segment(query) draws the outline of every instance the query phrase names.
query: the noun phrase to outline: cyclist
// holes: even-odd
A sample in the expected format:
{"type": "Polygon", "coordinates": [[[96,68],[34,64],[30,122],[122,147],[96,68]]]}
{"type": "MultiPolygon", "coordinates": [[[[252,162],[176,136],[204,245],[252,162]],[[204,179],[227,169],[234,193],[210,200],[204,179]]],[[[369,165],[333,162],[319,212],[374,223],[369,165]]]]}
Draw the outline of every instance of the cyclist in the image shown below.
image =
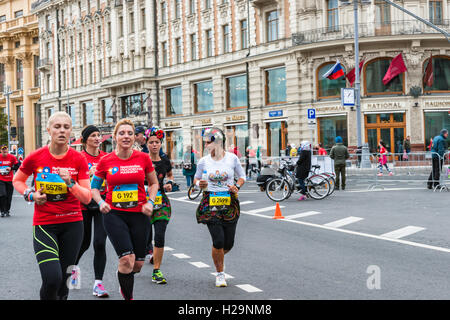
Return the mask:
{"type": "Polygon", "coordinates": [[[15,156],[9,153],[8,146],[5,145],[1,146],[0,165],[0,205],[1,217],[9,217],[12,199],[14,188],[12,183],[13,177],[13,171],[16,171],[19,167],[20,164],[15,156]]]}
{"type": "Polygon", "coordinates": [[[78,152],[68,146],[72,130],[72,119],[66,112],[57,112],[50,116],[47,125],[47,131],[50,137],[50,144],[31,153],[24,161],[13,179],[13,185],[18,192],[24,195],[25,201],[35,201],[33,221],[33,244],[42,279],[40,294],[41,300],[67,300],[69,287],[65,284],[70,276],[71,266],[75,263],[81,244],[83,236],[83,218],[80,203],[86,204],[91,201],[88,166],[85,157],[78,152]],[[36,192],[26,185],[27,178],[33,174],[34,176],[36,192]]]}
{"type": "Polygon", "coordinates": [[[119,260],[117,275],[123,298],[129,300],[133,300],[134,274],[140,272],[145,260],[147,240],[151,226],[148,218],[152,215],[155,200],[158,187],[158,181],[150,157],[146,154],[133,148],[135,141],[135,130],[133,122],[128,119],[122,119],[116,124],[113,134],[113,138],[116,144],[115,150],[102,158],[97,166],[96,171],[92,179],[92,195],[104,216],[104,223],[107,234],[118,256],[119,260]],[[107,186],[106,200],[102,199],[100,189],[105,179],[107,186]],[[147,202],[144,182],[147,178],[149,193],[149,199],[147,202]]]}
{"type": "MultiPolygon", "coordinates": [[[[160,270],[160,267],[164,252],[165,234],[171,215],[171,204],[165,192],[169,192],[172,190],[173,180],[172,166],[170,160],[166,157],[160,157],[160,150],[165,136],[164,131],[156,127],[152,127],[146,131],[145,135],[147,140],[147,144],[152,162],[155,168],[159,184],[159,188],[155,202],[155,207],[151,219],[151,223],[154,228],[154,240],[155,244],[153,248],[153,255],[152,259],[154,266],[152,277],[152,281],[158,284],[166,284],[167,280],[166,279],[160,270]],[[166,176],[168,179],[167,183],[163,183],[166,176]]],[[[149,236],[147,247],[150,251],[152,239],[152,236],[149,236]]]]}
{"type": "MultiPolygon", "coordinates": [[[[84,235],[82,244],[76,262],[77,265],[85,251],[89,248],[92,236],[92,222],[94,222],[94,235],[93,239],[94,257],[93,264],[94,268],[95,280],[93,290],[93,295],[99,297],[108,297],[108,293],[105,289],[102,282],[104,272],[106,264],[106,241],[107,235],[104,228],[103,215],[100,211],[96,202],[93,199],[88,205],[84,205],[82,209],[84,228],[84,235]]],[[[101,158],[108,154],[100,149],[101,139],[100,131],[95,125],[88,125],[81,132],[82,137],[81,140],[83,147],[82,153],[85,157],[88,163],[89,173],[90,177],[92,177],[101,158]]],[[[78,281],[79,269],[76,265],[72,272],[72,277],[73,285],[76,286],[76,281],[78,281]]],[[[104,200],[106,193],[106,186],[102,186],[101,195],[104,200]]]]}
{"type": "Polygon", "coordinates": [[[203,139],[210,154],[201,159],[198,163],[194,181],[196,185],[204,190],[202,199],[196,213],[197,223],[206,224],[211,235],[213,244],[212,251],[212,258],[216,268],[217,273],[216,280],[216,287],[227,287],[224,271],[224,255],[228,253],[234,245],[234,241],[237,223],[240,215],[240,208],[238,198],[238,191],[245,182],[245,172],[240,163],[238,158],[235,154],[224,151],[225,137],[223,131],[218,128],[213,127],[205,130],[203,134],[203,139]],[[239,180],[234,184],[235,177],[239,180]]]}
{"type": "Polygon", "coordinates": [[[311,169],[311,143],[308,141],[302,141],[300,146],[300,150],[299,158],[297,162],[296,175],[296,179],[297,177],[301,190],[301,195],[298,201],[306,200],[306,188],[304,180],[308,177],[311,169]]]}

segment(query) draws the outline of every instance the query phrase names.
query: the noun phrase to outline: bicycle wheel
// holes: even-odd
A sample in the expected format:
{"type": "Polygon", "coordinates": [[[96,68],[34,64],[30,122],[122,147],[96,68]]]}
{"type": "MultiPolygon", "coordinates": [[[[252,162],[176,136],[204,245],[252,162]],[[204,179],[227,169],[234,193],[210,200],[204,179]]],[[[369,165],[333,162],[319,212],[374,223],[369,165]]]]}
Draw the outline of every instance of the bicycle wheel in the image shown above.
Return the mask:
{"type": "Polygon", "coordinates": [[[188,198],[191,200],[195,200],[202,192],[202,190],[198,187],[195,185],[193,184],[189,187],[188,192],[188,198]]]}
{"type": "Polygon", "coordinates": [[[309,177],[306,184],[307,190],[308,193],[311,198],[318,200],[324,199],[329,193],[330,185],[327,179],[320,175],[316,175],[309,177]]]}
{"type": "Polygon", "coordinates": [[[335,188],[335,179],[333,175],[329,173],[322,173],[323,176],[328,180],[330,187],[328,195],[330,195],[334,192],[335,188]]]}
{"type": "Polygon", "coordinates": [[[291,190],[289,184],[285,179],[279,178],[275,178],[270,181],[267,185],[266,190],[266,195],[273,201],[278,202],[282,201],[286,199],[290,196],[291,192],[291,190]]]}

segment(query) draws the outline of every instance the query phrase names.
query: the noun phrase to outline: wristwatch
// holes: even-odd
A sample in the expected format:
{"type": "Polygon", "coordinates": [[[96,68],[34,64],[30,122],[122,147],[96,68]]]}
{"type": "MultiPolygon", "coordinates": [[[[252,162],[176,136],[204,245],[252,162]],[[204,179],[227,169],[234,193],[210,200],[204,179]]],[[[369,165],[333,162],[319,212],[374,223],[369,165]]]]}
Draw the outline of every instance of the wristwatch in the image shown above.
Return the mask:
{"type": "Polygon", "coordinates": [[[240,189],[242,187],[237,184],[234,185],[236,186],[239,191],[240,189]]]}
{"type": "Polygon", "coordinates": [[[68,188],[72,188],[75,184],[76,183],[74,179],[70,179],[70,184],[66,184],[68,188]]]}

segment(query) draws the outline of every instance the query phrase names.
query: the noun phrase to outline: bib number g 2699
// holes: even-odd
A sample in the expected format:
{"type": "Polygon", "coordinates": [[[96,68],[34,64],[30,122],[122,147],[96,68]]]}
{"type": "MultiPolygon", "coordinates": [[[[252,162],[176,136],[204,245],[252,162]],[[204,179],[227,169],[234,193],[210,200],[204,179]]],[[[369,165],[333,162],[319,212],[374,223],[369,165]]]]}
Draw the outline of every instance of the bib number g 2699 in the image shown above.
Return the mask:
{"type": "Polygon", "coordinates": [[[211,192],[209,196],[209,205],[211,209],[211,211],[223,211],[228,210],[231,204],[231,197],[229,192],[211,192]]]}

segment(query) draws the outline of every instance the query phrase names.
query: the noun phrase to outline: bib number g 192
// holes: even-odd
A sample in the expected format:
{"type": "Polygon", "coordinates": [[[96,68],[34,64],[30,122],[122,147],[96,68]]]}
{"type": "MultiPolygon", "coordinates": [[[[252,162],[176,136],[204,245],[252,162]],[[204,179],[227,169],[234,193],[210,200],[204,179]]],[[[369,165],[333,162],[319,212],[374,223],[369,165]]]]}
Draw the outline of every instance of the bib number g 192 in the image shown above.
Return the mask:
{"type": "Polygon", "coordinates": [[[112,202],[115,207],[124,209],[136,207],[138,204],[138,184],[130,184],[128,185],[121,185],[114,187],[112,194],[112,202]]]}

